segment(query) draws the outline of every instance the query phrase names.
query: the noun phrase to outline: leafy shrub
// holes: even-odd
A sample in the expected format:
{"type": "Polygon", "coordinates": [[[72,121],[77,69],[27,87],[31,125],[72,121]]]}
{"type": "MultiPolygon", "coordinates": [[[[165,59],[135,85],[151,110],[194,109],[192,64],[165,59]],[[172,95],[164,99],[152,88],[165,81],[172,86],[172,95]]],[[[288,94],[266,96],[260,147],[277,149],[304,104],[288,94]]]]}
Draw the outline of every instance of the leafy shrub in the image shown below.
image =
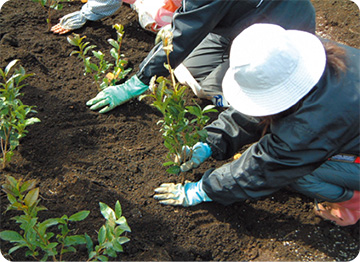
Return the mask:
{"type": "Polygon", "coordinates": [[[74,51],[69,55],[76,55],[83,60],[85,67],[85,74],[91,74],[97,87],[98,91],[100,91],[110,86],[116,85],[119,81],[125,78],[132,69],[130,68],[125,69],[126,65],[128,64],[127,60],[121,58],[124,56],[121,53],[121,45],[124,33],[124,29],[122,25],[116,24],[112,27],[116,29],[117,36],[117,40],[112,39],[108,39],[108,41],[112,47],[110,51],[110,55],[114,58],[115,62],[113,64],[105,60],[105,54],[100,51],[94,51],[95,45],[89,45],[89,42],[83,42],[86,36],[81,37],[80,35],[74,33],[67,38],[68,42],[72,45],[78,47],[79,51],[74,51]],[[92,56],[87,56],[90,50],[92,54],[98,61],[98,63],[92,63],[91,60],[92,56]]]}
{"type": "Polygon", "coordinates": [[[165,147],[169,150],[166,158],[170,160],[162,165],[170,167],[167,170],[168,173],[179,174],[180,170],[180,165],[188,160],[191,156],[192,152],[187,156],[183,150],[184,145],[191,147],[199,141],[204,142],[207,136],[207,131],[203,128],[210,118],[207,114],[211,112],[217,112],[213,105],[208,105],[203,109],[193,100],[194,105],[187,105],[185,89],[189,88],[175,81],[174,71],[171,67],[169,61],[169,53],[173,50],[172,41],[172,34],[169,32],[163,39],[163,48],[167,54],[168,64],[164,64],[170,73],[170,78],[158,77],[154,76],[151,81],[150,86],[151,94],[142,95],[140,98],[149,97],[153,98],[152,106],[156,107],[163,115],[163,119],[158,122],[161,126],[161,130],[163,135],[165,147]]]}
{"type": "Polygon", "coordinates": [[[19,140],[26,135],[27,131],[25,128],[30,125],[41,121],[35,117],[27,118],[28,113],[36,113],[32,106],[24,105],[19,98],[22,94],[19,90],[24,86],[20,83],[33,74],[26,74],[25,70],[21,65],[10,77],[10,71],[17,61],[18,60],[12,60],[6,67],[4,71],[0,68],[0,74],[3,80],[0,84],[0,117],[1,121],[0,132],[0,142],[2,153],[2,158],[0,159],[2,163],[2,167],[5,168],[7,163],[10,161],[14,153],[15,148],[19,145],[19,140]]]}
{"type": "Polygon", "coordinates": [[[62,10],[63,6],[62,2],[69,2],[73,0],[31,0],[34,2],[39,4],[48,14],[46,21],[48,25],[48,30],[50,30],[51,26],[51,19],[53,12],[53,10],[62,10]]]}
{"type": "Polygon", "coordinates": [[[104,261],[108,261],[108,256],[115,258],[118,252],[123,252],[122,245],[130,240],[126,237],[121,235],[125,232],[131,232],[130,228],[127,223],[126,219],[122,214],[121,206],[118,200],[115,204],[115,211],[105,204],[100,202],[100,210],[106,221],[104,225],[100,228],[98,235],[98,243],[95,247],[91,239],[86,233],[83,235],[75,235],[69,234],[75,230],[70,230],[68,226],[69,222],[77,222],[85,219],[89,215],[90,211],[81,211],[74,214],[69,217],[66,214],[59,218],[51,218],[41,222],[39,221],[38,212],[48,209],[39,205],[39,188],[35,187],[37,181],[33,180],[23,182],[8,175],[5,183],[2,187],[10,203],[5,211],[14,210],[21,211],[22,215],[12,217],[20,226],[19,234],[17,231],[7,230],[0,232],[0,238],[15,244],[9,251],[8,255],[19,249],[24,247],[28,249],[24,255],[30,256],[37,260],[42,256],[41,261],[46,261],[50,258],[54,261],[62,261],[63,254],[77,251],[75,247],[82,244],[86,245],[89,255],[88,261],[93,261],[97,260],[104,261]],[[55,233],[48,231],[48,228],[58,225],[59,232],[55,235],[55,233]]]}

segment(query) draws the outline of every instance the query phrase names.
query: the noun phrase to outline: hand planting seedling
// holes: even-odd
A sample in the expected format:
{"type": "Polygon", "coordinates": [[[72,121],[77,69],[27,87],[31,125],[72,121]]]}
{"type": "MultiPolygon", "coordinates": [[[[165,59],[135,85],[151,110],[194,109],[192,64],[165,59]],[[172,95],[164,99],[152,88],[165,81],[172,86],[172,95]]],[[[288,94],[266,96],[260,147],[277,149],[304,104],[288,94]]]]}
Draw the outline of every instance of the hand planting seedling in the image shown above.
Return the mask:
{"type": "Polygon", "coordinates": [[[100,91],[110,86],[113,86],[128,75],[132,69],[131,68],[125,69],[128,62],[124,59],[122,59],[123,55],[121,53],[121,45],[124,33],[124,29],[122,25],[116,24],[112,27],[116,30],[117,36],[117,40],[112,39],[108,39],[109,43],[112,47],[110,51],[110,54],[115,60],[114,64],[111,63],[105,60],[105,54],[100,51],[94,51],[95,45],[89,45],[89,42],[82,42],[87,36],[80,37],[80,35],[73,33],[71,37],[70,35],[67,39],[70,44],[75,46],[79,48],[79,51],[74,51],[69,55],[76,55],[83,60],[85,67],[85,74],[90,74],[94,80],[97,87],[98,91],[100,91]],[[88,56],[89,51],[92,51],[92,56],[98,59],[98,63],[96,64],[91,62],[92,57],[88,56]],[[107,71],[112,68],[110,72],[107,71]]]}
{"type": "Polygon", "coordinates": [[[26,74],[25,69],[20,66],[10,77],[10,72],[14,65],[16,64],[17,60],[12,60],[6,67],[4,71],[0,68],[0,74],[2,78],[3,82],[0,83],[0,116],[1,120],[0,133],[0,143],[2,154],[1,160],[2,164],[2,168],[5,168],[7,164],[11,159],[14,153],[15,148],[19,145],[19,140],[25,136],[28,131],[24,129],[29,125],[30,125],[41,121],[35,117],[27,118],[28,113],[36,113],[32,106],[24,105],[19,98],[22,94],[19,90],[24,86],[20,83],[33,74],[26,74]]]}
{"type": "Polygon", "coordinates": [[[122,210],[119,201],[116,202],[115,211],[105,204],[100,202],[100,209],[101,213],[106,220],[105,224],[100,229],[98,235],[98,243],[95,247],[91,239],[88,234],[80,235],[71,234],[74,230],[69,230],[69,222],[75,222],[82,221],[89,215],[90,211],[80,211],[70,216],[64,215],[60,218],[49,218],[42,222],[39,221],[38,212],[46,210],[46,208],[38,205],[40,201],[39,196],[39,188],[35,188],[36,180],[30,180],[23,183],[21,179],[17,180],[13,177],[7,175],[6,182],[2,187],[10,203],[5,211],[14,210],[21,211],[22,215],[12,217],[20,226],[19,232],[10,230],[5,230],[0,233],[0,239],[14,243],[14,247],[9,250],[8,255],[21,248],[27,248],[25,255],[30,256],[36,260],[46,261],[50,259],[54,261],[63,261],[63,255],[70,252],[77,252],[75,246],[82,245],[86,245],[89,256],[87,261],[107,261],[108,257],[116,257],[118,252],[123,252],[122,245],[130,240],[126,237],[121,235],[125,232],[132,232],[127,223],[126,219],[122,214],[122,210]],[[60,232],[56,234],[47,230],[56,225],[60,232]]]}
{"type": "Polygon", "coordinates": [[[163,48],[167,54],[168,64],[164,65],[170,71],[170,79],[162,77],[153,76],[150,86],[151,94],[143,95],[139,98],[150,97],[154,99],[152,106],[156,107],[163,115],[164,118],[157,123],[161,125],[161,131],[163,132],[164,144],[169,151],[167,157],[170,160],[162,165],[170,167],[167,170],[168,173],[179,174],[181,164],[186,162],[192,155],[191,149],[186,151],[186,148],[190,148],[198,142],[204,142],[207,136],[207,132],[203,128],[210,118],[207,114],[211,112],[217,112],[213,105],[208,105],[203,109],[194,101],[195,105],[186,105],[185,91],[187,87],[176,82],[174,72],[169,63],[169,55],[172,50],[172,35],[170,31],[163,37],[163,48]]]}
{"type": "Polygon", "coordinates": [[[39,3],[42,8],[48,13],[48,17],[47,17],[46,21],[48,25],[48,31],[50,31],[51,27],[51,19],[53,12],[53,10],[62,10],[63,6],[62,2],[69,2],[73,0],[32,0],[33,2],[38,3],[39,3]]]}

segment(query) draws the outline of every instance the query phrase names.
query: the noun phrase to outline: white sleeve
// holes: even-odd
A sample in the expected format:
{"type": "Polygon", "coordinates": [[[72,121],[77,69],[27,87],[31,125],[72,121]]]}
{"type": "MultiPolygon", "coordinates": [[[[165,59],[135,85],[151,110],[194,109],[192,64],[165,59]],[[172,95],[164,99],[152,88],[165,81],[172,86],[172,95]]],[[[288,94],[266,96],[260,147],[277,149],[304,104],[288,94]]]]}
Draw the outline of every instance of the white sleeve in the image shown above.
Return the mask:
{"type": "Polygon", "coordinates": [[[61,18],[59,24],[60,22],[60,24],[62,28],[72,30],[80,28],[86,23],[86,18],[82,15],[80,11],[76,11],[76,12],[71,13],[61,18]]]}
{"type": "Polygon", "coordinates": [[[81,10],[81,14],[85,19],[95,21],[110,15],[114,14],[120,7],[123,1],[119,0],[88,0],[88,2],[82,6],[81,10]]]}

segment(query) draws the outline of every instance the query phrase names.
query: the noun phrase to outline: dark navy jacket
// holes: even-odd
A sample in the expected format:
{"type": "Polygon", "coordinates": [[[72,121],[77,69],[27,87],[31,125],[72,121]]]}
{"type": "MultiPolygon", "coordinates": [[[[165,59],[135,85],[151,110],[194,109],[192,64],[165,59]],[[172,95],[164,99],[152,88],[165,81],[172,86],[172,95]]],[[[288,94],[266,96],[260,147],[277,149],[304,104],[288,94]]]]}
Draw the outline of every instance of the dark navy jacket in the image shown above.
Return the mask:
{"type": "Polygon", "coordinates": [[[265,196],[271,194],[301,177],[310,174],[330,157],[340,153],[350,154],[360,156],[360,122],[360,50],[342,45],[347,50],[348,66],[347,72],[342,74],[338,77],[334,76],[327,66],[318,83],[304,99],[300,108],[295,112],[288,115],[270,126],[270,132],[260,138],[263,126],[259,126],[256,118],[246,116],[231,108],[221,113],[216,121],[206,127],[209,135],[207,141],[213,152],[212,156],[217,159],[227,159],[234,155],[243,145],[252,144],[239,159],[226,164],[215,170],[208,170],[203,177],[203,189],[212,200],[225,204],[230,204],[237,201],[265,196]]]}
{"type": "MultiPolygon", "coordinates": [[[[231,41],[242,31],[249,26],[255,23],[271,23],[280,25],[286,29],[297,29],[310,32],[315,34],[315,12],[314,8],[309,0],[183,0],[182,7],[175,13],[172,25],[173,31],[173,45],[174,49],[170,56],[170,63],[173,68],[177,67],[204,38],[210,33],[215,33],[227,38],[231,41]]],[[[165,53],[162,48],[162,44],[160,43],[153,48],[149,54],[141,64],[137,76],[143,83],[148,85],[152,76],[166,76],[169,74],[164,65],[167,61],[165,53]]]]}

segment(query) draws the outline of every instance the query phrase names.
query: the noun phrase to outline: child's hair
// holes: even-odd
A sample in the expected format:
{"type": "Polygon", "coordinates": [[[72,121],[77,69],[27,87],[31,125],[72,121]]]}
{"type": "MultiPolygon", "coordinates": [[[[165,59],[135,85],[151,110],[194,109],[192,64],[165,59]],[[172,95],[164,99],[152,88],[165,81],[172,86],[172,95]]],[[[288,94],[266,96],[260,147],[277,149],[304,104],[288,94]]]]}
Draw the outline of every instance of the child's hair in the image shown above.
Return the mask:
{"type": "MultiPolygon", "coordinates": [[[[329,69],[331,73],[335,76],[339,78],[341,73],[345,72],[347,68],[346,54],[346,50],[340,46],[331,41],[322,41],[326,52],[326,65],[329,69]]],[[[303,101],[306,96],[300,100],[300,101],[290,108],[284,111],[277,114],[261,117],[260,125],[264,125],[264,130],[263,128],[262,136],[264,136],[268,130],[269,126],[273,123],[282,118],[292,113],[297,111],[301,106],[303,101]]]]}

